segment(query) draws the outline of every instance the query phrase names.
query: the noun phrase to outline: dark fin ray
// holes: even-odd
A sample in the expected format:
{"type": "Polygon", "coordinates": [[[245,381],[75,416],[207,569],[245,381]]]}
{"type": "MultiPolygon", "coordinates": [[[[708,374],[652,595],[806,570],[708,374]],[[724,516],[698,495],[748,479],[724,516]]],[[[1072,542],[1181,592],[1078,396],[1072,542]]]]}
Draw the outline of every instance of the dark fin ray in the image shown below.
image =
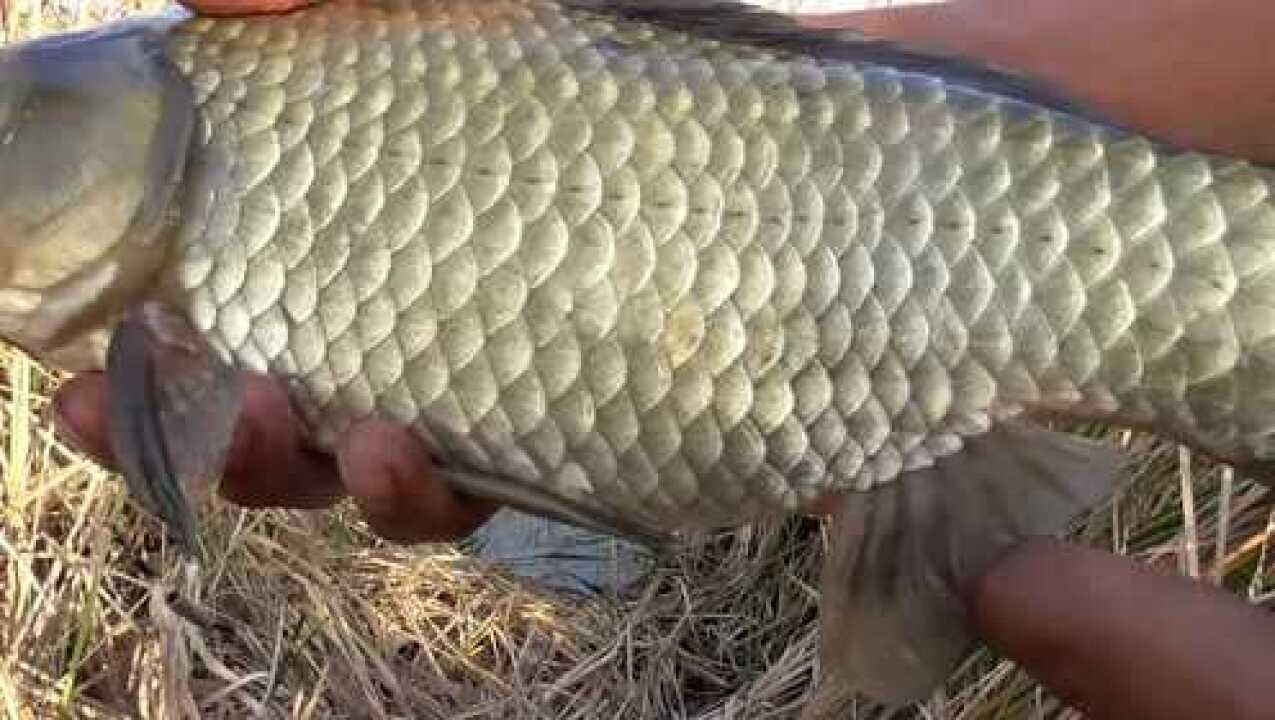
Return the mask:
{"type": "Polygon", "coordinates": [[[521,482],[450,467],[436,468],[436,476],[457,490],[588,531],[629,539],[657,550],[668,546],[671,541],[669,534],[636,521],[588,507],[521,482]]]}
{"type": "Polygon", "coordinates": [[[202,493],[222,470],[241,405],[241,387],[236,374],[215,355],[211,347],[181,317],[156,304],[147,304],[128,313],[114,330],[107,356],[108,400],[111,445],[117,463],[135,500],[161,519],[184,552],[198,556],[198,525],[190,495],[202,493]]]}
{"type": "Polygon", "coordinates": [[[1000,426],[984,435],[967,439],[965,449],[930,468],[909,472],[894,482],[867,493],[850,493],[832,524],[830,549],[823,576],[821,653],[828,691],[841,696],[851,687],[879,701],[894,704],[922,700],[943,683],[973,647],[975,641],[964,599],[985,570],[1005,551],[1028,537],[1060,534],[1076,516],[1107,498],[1113,492],[1124,460],[1118,452],[1069,436],[1033,427],[1000,426]]]}
{"type": "Polygon", "coordinates": [[[588,595],[621,593],[650,571],[658,554],[670,548],[673,538],[667,533],[634,520],[584,505],[520,482],[451,467],[436,468],[436,476],[460,492],[496,501],[505,506],[462,544],[468,551],[516,576],[525,578],[545,588],[588,595]]]}
{"type": "Polygon", "coordinates": [[[892,68],[901,72],[931,75],[971,91],[998,96],[1027,105],[1034,105],[1089,121],[1114,130],[1121,130],[1115,123],[1039,79],[964,57],[933,50],[917,48],[847,30],[803,27],[786,15],[759,7],[728,0],[566,0],[566,5],[598,14],[642,22],[723,42],[754,46],[818,61],[844,62],[892,68]]]}

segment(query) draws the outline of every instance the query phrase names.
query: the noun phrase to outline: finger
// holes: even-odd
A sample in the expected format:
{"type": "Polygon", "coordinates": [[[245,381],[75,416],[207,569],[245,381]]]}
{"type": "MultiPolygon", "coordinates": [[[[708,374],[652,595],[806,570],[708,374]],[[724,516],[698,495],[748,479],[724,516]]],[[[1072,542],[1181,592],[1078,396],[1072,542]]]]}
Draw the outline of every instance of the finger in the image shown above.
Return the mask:
{"type": "Polygon", "coordinates": [[[346,488],[375,532],[386,539],[402,543],[449,541],[467,536],[495,512],[497,506],[488,502],[461,496],[433,478],[433,464],[426,449],[406,428],[389,422],[375,420],[358,424],[345,435],[338,453],[338,461],[346,488]]]}
{"type": "MultiPolygon", "coordinates": [[[[245,374],[243,404],[219,488],[222,495],[233,502],[248,507],[278,507],[311,508],[328,506],[344,495],[334,460],[309,450],[303,438],[303,429],[293,414],[286,392],[279,381],[257,374],[245,374]]],[[[103,373],[83,373],[66,382],[54,396],[51,413],[56,432],[77,449],[107,467],[114,467],[107,419],[108,383],[103,373]]]]}
{"type": "Polygon", "coordinates": [[[201,15],[214,16],[221,16],[283,13],[302,8],[314,4],[315,0],[178,0],[187,8],[201,15]]]}
{"type": "Polygon", "coordinates": [[[1025,543],[996,564],[978,585],[974,610],[976,624],[986,641],[1020,663],[1061,696],[1094,717],[1164,719],[1214,717],[1241,718],[1266,717],[1275,705],[1275,617],[1217,588],[1157,571],[1111,554],[1043,538],[1025,543]]]}
{"type": "Polygon", "coordinates": [[[305,429],[293,412],[290,399],[282,382],[263,375],[245,374],[243,404],[220,486],[222,497],[245,507],[283,507],[305,509],[327,507],[345,495],[335,460],[331,456],[314,451],[305,439],[305,429]]]}
{"type": "Polygon", "coordinates": [[[56,433],[75,449],[106,467],[114,467],[114,459],[111,451],[106,420],[107,383],[104,373],[92,372],[75,376],[63,384],[54,395],[51,405],[51,420],[56,433]]]}

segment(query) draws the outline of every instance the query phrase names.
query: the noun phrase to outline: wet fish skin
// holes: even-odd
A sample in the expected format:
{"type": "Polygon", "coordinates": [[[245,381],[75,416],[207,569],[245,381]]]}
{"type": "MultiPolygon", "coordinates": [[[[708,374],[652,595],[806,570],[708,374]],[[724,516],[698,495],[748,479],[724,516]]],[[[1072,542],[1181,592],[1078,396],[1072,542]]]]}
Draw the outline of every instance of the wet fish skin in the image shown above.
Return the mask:
{"type": "Polygon", "coordinates": [[[734,519],[746,507],[795,509],[833,487],[866,489],[961,448],[961,436],[988,426],[997,412],[1025,404],[1175,427],[1231,459],[1263,458],[1274,423],[1256,365],[1275,329],[1267,303],[1268,236],[1275,231],[1267,171],[1235,161],[1163,151],[1150,142],[1066,117],[943,86],[942,78],[776,58],[757,48],[730,48],[644,26],[580,17],[551,4],[441,2],[332,8],[271,20],[195,21],[176,30],[170,52],[195,89],[207,151],[233,157],[224,198],[185,215],[180,272],[194,322],[241,365],[298,378],[301,404],[328,438],[359,416],[380,411],[412,425],[458,465],[586,496],[653,520],[734,519]]]}
{"type": "MultiPolygon", "coordinates": [[[[971,87],[937,63],[929,74],[862,62],[872,44],[805,34],[784,46],[740,42],[557,2],[392,0],[328,5],[284,16],[168,23],[76,45],[105,62],[138,55],[185,78],[141,83],[151,123],[192,127],[189,144],[163,134],[150,144],[182,180],[163,216],[105,227],[91,253],[77,234],[55,229],[34,246],[39,253],[89,258],[99,281],[88,289],[45,271],[11,237],[0,248],[3,334],[66,366],[101,366],[109,336],[115,358],[158,353],[186,335],[151,328],[156,304],[187,320],[217,356],[236,366],[285,376],[320,445],[361,417],[380,413],[412,426],[461,486],[568,519],[640,532],[690,529],[809,508],[849,489],[824,590],[839,638],[865,637],[841,664],[878,697],[911,698],[940,680],[968,642],[956,592],[1006,542],[1055,529],[1110,487],[1114,458],[1045,433],[1006,431],[1021,414],[1048,413],[1149,425],[1254,469],[1269,461],[1275,418],[1266,359],[1275,334],[1270,170],[1240,161],[1180,151],[1081,117],[971,87]],[[91,302],[98,287],[123,288],[107,308],[91,302]],[[35,333],[54,316],[76,332],[35,333]],[[806,38],[820,53],[792,53],[806,38]],[[120,311],[147,302],[151,314],[120,311]],[[141,252],[152,262],[121,265],[141,252]]],[[[81,168],[7,162],[17,190],[0,210],[0,227],[13,228],[31,188],[49,188],[72,221],[105,203],[69,181],[81,168]]],[[[156,422],[198,406],[196,383],[117,379],[156,422]]],[[[0,58],[0,68],[18,67],[36,107],[52,93],[48,67],[14,61],[29,49],[0,58]]],[[[167,487],[185,474],[157,460],[132,473],[135,488],[167,487]]],[[[111,133],[120,119],[106,92],[82,101],[111,133]]],[[[179,437],[133,450],[134,454],[181,457],[179,437]]],[[[169,187],[135,161],[122,178],[169,187]]]]}

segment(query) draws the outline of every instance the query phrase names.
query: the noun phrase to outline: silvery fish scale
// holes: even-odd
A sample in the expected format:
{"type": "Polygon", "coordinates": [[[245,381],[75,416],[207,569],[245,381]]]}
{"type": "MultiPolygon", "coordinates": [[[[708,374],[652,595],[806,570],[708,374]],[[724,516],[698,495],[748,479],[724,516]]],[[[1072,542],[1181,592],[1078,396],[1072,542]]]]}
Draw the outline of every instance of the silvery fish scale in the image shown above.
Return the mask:
{"type": "Polygon", "coordinates": [[[181,280],[195,324],[236,364],[293,378],[296,400],[325,443],[358,418],[379,414],[407,423],[449,464],[548,490],[600,511],[667,528],[735,521],[768,511],[809,508],[831,489],[867,490],[961,450],[964,439],[1025,408],[1165,426],[1240,460],[1270,457],[1275,420],[1268,358],[1275,359],[1275,217],[1265,168],[1172,150],[1108,127],[947,83],[944,78],[721,41],[541,2],[390,1],[249,21],[197,20],[179,27],[167,50],[195,89],[200,119],[201,191],[189,192],[180,249],[181,280]]]}

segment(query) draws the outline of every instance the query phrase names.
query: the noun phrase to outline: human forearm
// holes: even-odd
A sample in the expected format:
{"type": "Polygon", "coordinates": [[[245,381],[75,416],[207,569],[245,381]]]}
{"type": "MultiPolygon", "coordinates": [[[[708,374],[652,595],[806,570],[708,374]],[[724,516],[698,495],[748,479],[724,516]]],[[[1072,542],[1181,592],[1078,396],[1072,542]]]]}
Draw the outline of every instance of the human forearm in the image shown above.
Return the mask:
{"type": "Polygon", "coordinates": [[[905,7],[830,16],[808,16],[803,21],[810,25],[859,28],[870,34],[965,55],[1040,78],[1120,124],[1195,149],[1206,149],[1275,164],[1275,51],[1275,4],[1257,0],[1147,0],[1143,2],[1109,2],[1105,0],[956,0],[948,4],[905,7]]]}
{"type": "Polygon", "coordinates": [[[1218,589],[1174,575],[1160,573],[1102,551],[1041,539],[1025,543],[995,565],[979,584],[974,605],[975,624],[985,641],[1025,666],[1039,680],[1095,718],[1183,720],[1222,718],[1233,720],[1270,717],[1275,707],[1275,617],[1218,589]]]}

